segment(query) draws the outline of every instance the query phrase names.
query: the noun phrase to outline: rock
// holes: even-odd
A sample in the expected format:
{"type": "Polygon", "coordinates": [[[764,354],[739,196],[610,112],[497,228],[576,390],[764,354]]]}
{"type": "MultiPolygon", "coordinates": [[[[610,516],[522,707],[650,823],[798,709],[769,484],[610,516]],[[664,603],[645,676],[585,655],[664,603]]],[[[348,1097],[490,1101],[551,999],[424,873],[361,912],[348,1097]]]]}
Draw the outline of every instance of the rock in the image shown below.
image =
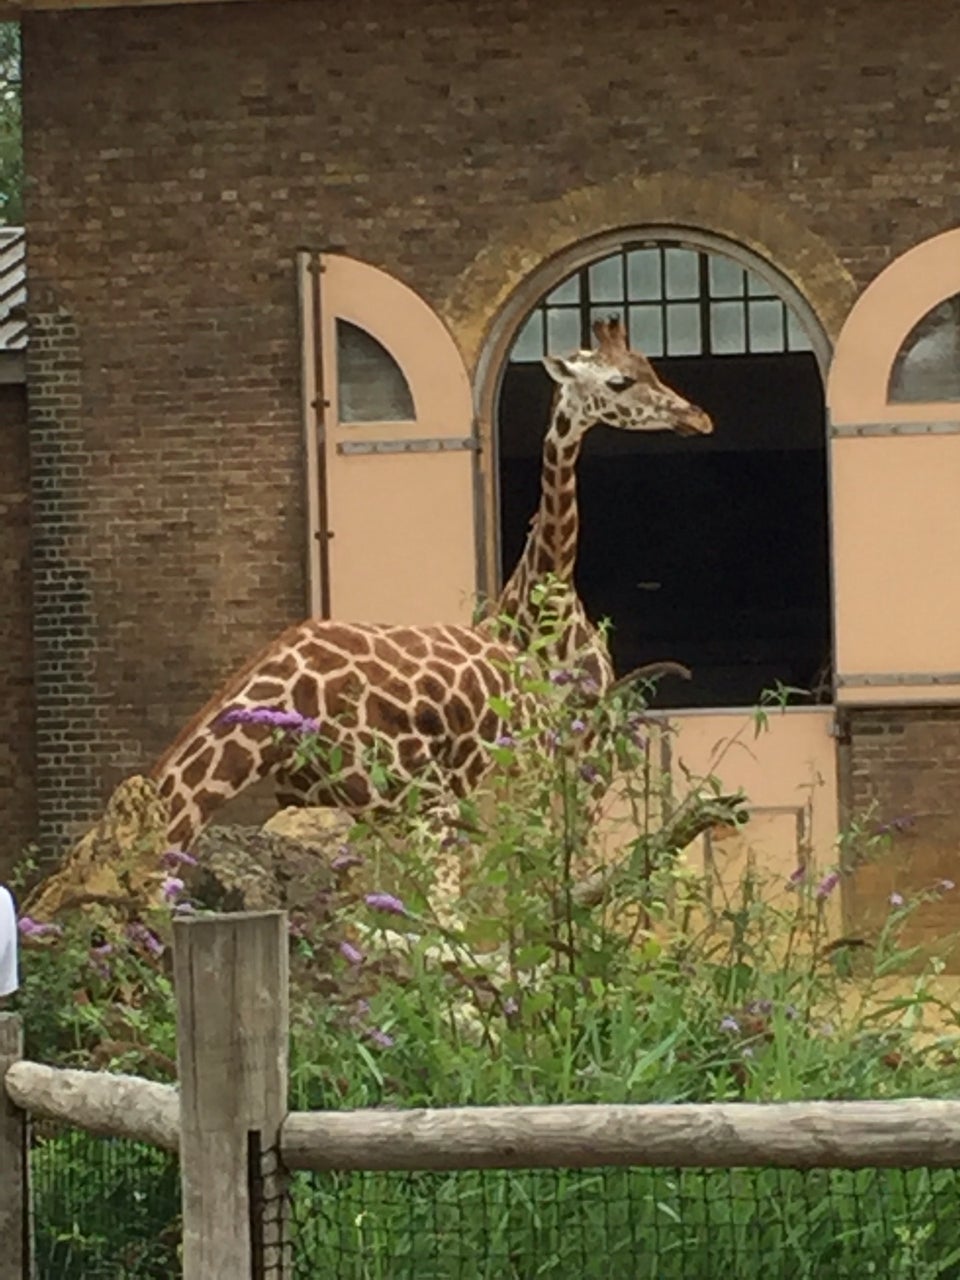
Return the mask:
{"type": "Polygon", "coordinates": [[[264,831],[281,835],[308,845],[331,850],[344,841],[354,822],[350,815],[340,810],[328,808],[316,808],[291,806],[278,811],[263,826],[264,831]]]}
{"type": "Polygon", "coordinates": [[[166,848],[167,811],[153,781],[136,774],[120,783],[113,793],[100,820],[65,855],[58,870],[42,881],[21,903],[21,913],[45,922],[76,907],[122,908],[125,912],[160,905],[162,898],[160,886],[167,873],[160,860],[166,848]]]}
{"type": "Polygon", "coordinates": [[[293,916],[305,916],[317,924],[329,918],[336,877],[329,865],[335,850],[343,840],[343,828],[328,833],[325,846],[315,834],[308,843],[268,828],[261,829],[227,825],[208,828],[199,836],[192,849],[198,865],[190,871],[187,881],[191,896],[202,906],[222,911],[285,909],[293,916]]]}

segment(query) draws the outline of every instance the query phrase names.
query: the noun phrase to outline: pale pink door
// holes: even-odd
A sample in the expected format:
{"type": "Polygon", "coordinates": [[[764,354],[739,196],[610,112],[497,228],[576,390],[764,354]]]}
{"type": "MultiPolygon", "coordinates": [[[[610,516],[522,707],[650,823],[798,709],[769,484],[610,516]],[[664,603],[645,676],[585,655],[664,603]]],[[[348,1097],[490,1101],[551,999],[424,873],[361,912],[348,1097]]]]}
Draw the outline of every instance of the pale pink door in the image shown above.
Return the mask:
{"type": "Polygon", "coordinates": [[[830,415],[837,694],[840,703],[953,702],[960,700],[960,229],[922,243],[892,263],[867,288],[853,308],[838,340],[826,390],[830,415]]]}
{"type": "Polygon", "coordinates": [[[475,486],[476,437],[471,386],[457,347],[435,312],[408,287],[376,268],[339,254],[301,254],[298,262],[301,304],[311,613],[348,620],[423,623],[469,621],[474,607],[477,585],[475,486]]]}

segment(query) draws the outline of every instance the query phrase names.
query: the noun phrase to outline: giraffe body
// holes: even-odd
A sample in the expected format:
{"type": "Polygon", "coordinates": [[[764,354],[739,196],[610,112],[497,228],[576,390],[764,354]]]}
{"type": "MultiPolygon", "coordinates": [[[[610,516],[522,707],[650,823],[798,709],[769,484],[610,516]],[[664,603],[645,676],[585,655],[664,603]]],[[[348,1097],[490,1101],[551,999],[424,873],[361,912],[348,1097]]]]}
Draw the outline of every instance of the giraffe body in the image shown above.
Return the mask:
{"type": "Polygon", "coordinates": [[[490,705],[490,698],[512,698],[521,718],[525,701],[516,690],[518,652],[496,639],[465,626],[412,627],[310,620],[285,632],[236,673],[183,731],[150,771],[170,811],[169,840],[187,849],[219,807],[252,783],[271,774],[279,779],[278,796],[286,803],[337,806],[355,814],[398,810],[413,787],[421,787],[427,800],[448,800],[471,792],[490,765],[489,748],[509,726],[490,705]],[[268,724],[229,722],[231,710],[265,706],[318,721],[317,743],[326,757],[337,755],[335,771],[313,760],[298,769],[289,736],[281,740],[268,724]],[[372,759],[379,763],[382,782],[375,786],[372,759]]]}

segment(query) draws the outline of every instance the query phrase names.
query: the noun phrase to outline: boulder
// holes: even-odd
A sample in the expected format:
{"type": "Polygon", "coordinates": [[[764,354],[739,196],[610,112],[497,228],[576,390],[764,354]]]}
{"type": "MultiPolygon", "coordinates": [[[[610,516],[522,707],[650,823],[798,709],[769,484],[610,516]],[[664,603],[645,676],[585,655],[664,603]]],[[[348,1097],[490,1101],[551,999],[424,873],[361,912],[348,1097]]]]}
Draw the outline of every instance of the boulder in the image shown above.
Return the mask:
{"type": "Polygon", "coordinates": [[[161,884],[169,873],[161,862],[166,846],[167,813],[154,782],[136,774],[122,781],[113,793],[100,820],[66,853],[58,869],[37,885],[21,903],[21,913],[44,922],[78,907],[122,908],[125,912],[159,905],[162,901],[161,884]]]}
{"type": "Polygon", "coordinates": [[[197,904],[216,911],[251,911],[284,910],[293,916],[306,916],[318,924],[329,917],[336,877],[330,865],[343,838],[343,828],[330,830],[324,843],[316,834],[308,842],[284,835],[269,825],[265,827],[207,827],[191,850],[198,864],[188,872],[187,887],[197,904]]]}

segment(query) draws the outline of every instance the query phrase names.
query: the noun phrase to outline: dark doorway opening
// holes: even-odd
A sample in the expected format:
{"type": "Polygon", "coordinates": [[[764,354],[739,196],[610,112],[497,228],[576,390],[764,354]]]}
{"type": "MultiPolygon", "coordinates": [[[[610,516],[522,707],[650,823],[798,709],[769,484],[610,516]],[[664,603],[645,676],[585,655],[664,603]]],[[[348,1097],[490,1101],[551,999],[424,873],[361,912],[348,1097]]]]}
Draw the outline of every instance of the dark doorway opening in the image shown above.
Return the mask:
{"type": "MultiPolygon", "coordinates": [[[[664,680],[655,701],[662,706],[733,707],[750,705],[777,682],[812,691],[811,700],[828,701],[831,639],[825,411],[822,378],[813,352],[783,350],[771,353],[668,355],[652,361],[664,381],[712,413],[716,428],[713,437],[684,439],[665,434],[632,434],[598,425],[586,439],[579,470],[581,528],[577,586],[592,619],[610,618],[614,663],[620,674],[650,660],[672,659],[692,668],[693,681],[664,680]]],[[[498,401],[501,569],[506,578],[520,554],[539,498],[541,448],[554,387],[539,361],[526,358],[506,366],[498,401]]]]}

